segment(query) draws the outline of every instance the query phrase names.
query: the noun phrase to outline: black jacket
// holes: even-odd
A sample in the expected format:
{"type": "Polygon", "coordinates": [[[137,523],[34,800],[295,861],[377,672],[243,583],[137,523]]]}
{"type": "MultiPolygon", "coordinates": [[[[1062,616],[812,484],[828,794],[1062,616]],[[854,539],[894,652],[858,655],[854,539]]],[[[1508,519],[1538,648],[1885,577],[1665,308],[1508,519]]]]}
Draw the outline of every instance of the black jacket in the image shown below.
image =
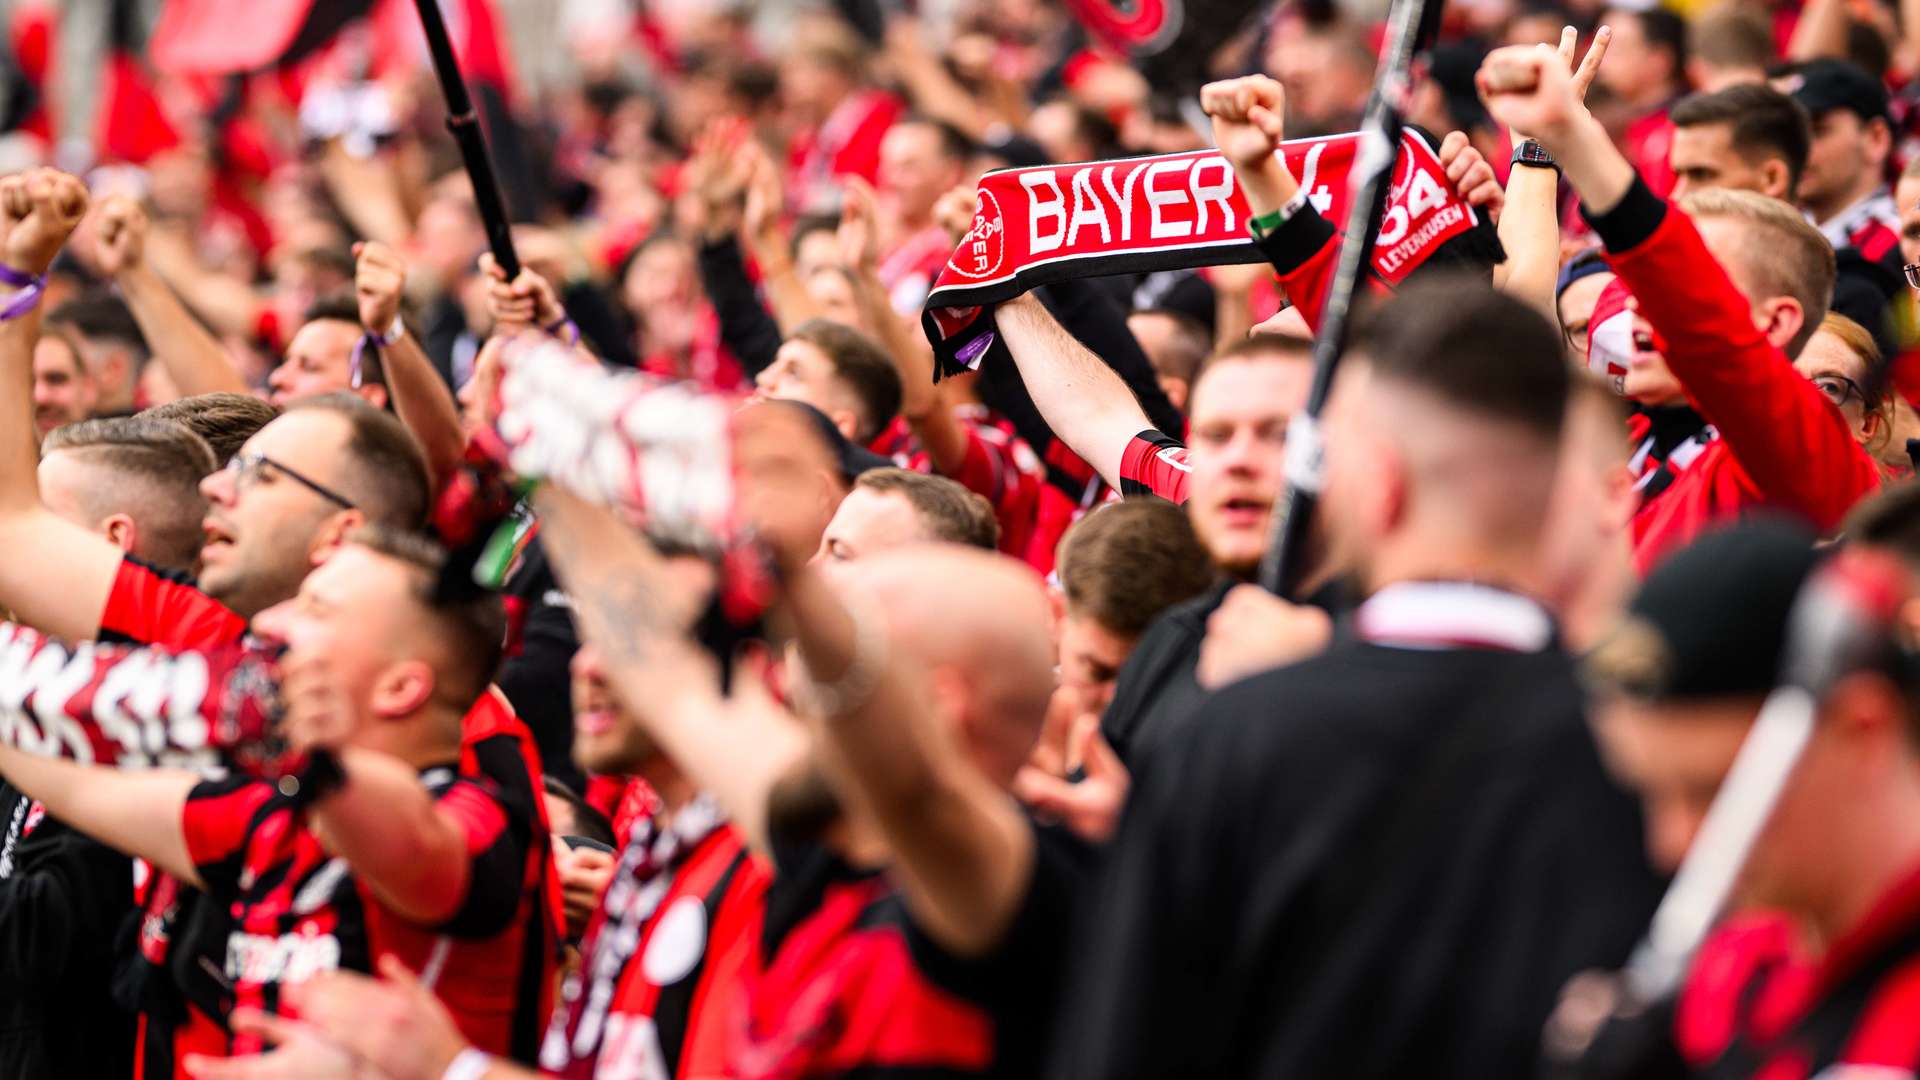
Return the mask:
{"type": "Polygon", "coordinates": [[[1200,702],[1204,694],[1195,677],[1208,620],[1237,581],[1224,578],[1207,592],[1168,608],[1148,626],[1117,675],[1115,690],[1102,719],[1102,734],[1128,768],[1138,768],[1146,753],[1162,742],[1200,702]]]}
{"type": "Polygon", "coordinates": [[[132,906],[132,861],[39,811],[38,806],[10,786],[0,782],[0,973],[4,973],[6,992],[0,995],[0,1076],[18,1080],[131,1076],[134,1018],[114,1005],[109,993],[115,933],[132,906]]]}
{"type": "Polygon", "coordinates": [[[1581,970],[1621,965],[1653,910],[1658,884],[1645,863],[1637,808],[1608,780],[1585,720],[1573,663],[1565,654],[1396,648],[1346,640],[1316,658],[1236,683],[1204,701],[1185,736],[1156,752],[1141,771],[1094,898],[1050,1077],[1420,1077],[1463,1080],[1531,1075],[1544,1023],[1565,980],[1581,970]]]}

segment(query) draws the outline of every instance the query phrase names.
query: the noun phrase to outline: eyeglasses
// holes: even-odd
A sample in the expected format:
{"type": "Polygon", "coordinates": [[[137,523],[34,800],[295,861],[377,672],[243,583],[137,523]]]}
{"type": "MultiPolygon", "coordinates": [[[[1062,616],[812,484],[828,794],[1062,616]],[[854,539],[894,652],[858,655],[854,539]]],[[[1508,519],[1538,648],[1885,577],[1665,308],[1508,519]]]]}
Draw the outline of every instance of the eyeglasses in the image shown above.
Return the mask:
{"type": "Polygon", "coordinates": [[[1906,280],[1910,287],[1920,290],[1920,263],[1909,263],[1902,268],[1906,280]]]}
{"type": "Polygon", "coordinates": [[[1864,392],[1857,382],[1847,377],[1835,374],[1821,374],[1812,379],[1813,384],[1838,407],[1844,407],[1849,400],[1856,399],[1864,403],[1867,399],[1864,392]]]}
{"type": "Polygon", "coordinates": [[[247,454],[237,454],[230,459],[224,470],[233,476],[236,491],[252,487],[264,474],[266,469],[270,468],[286,476],[343,509],[357,509],[351,500],[295,470],[260,453],[247,454]]]}

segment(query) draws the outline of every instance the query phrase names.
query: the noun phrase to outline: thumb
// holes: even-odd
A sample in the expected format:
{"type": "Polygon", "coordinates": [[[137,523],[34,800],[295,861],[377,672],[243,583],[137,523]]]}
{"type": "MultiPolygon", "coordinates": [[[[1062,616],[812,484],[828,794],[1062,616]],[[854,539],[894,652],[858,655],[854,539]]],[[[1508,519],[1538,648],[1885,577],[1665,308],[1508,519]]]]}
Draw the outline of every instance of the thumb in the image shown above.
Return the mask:
{"type": "Polygon", "coordinates": [[[396,990],[412,998],[430,1001],[438,1001],[433,993],[397,955],[389,953],[382,956],[378,964],[380,977],[396,990]]]}

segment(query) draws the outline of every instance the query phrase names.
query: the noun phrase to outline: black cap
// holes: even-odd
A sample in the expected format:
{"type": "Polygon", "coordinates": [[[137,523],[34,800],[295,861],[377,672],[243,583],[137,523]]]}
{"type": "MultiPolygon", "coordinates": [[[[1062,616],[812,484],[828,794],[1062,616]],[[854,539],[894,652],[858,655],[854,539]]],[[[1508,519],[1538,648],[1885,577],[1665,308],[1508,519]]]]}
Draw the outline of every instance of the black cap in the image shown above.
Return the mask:
{"type": "Polygon", "coordinates": [[[808,403],[787,399],[767,399],[762,403],[794,409],[809,420],[837,462],[844,481],[850,483],[862,473],[879,468],[893,467],[893,461],[849,439],[824,412],[808,403]]]}
{"type": "Polygon", "coordinates": [[[1766,694],[1778,683],[1789,617],[1799,590],[1820,560],[1813,533],[1797,523],[1779,519],[1755,519],[1703,536],[1661,561],[1646,578],[1621,624],[1588,656],[1585,667],[1591,681],[1612,690],[1649,700],[1691,699],[1766,694]]]}
{"type": "Polygon", "coordinates": [[[1168,312],[1190,319],[1210,332],[1215,322],[1217,310],[1215,291],[1207,281],[1192,270],[1175,270],[1149,273],[1143,277],[1131,296],[1131,306],[1135,313],[1153,311],[1168,312]]]}
{"type": "Polygon", "coordinates": [[[1814,118],[1836,109],[1848,109],[1865,121],[1877,118],[1888,119],[1890,96],[1885,83],[1857,65],[1837,59],[1818,59],[1797,65],[1773,80],[1775,87],[1788,94],[1814,118]]]}

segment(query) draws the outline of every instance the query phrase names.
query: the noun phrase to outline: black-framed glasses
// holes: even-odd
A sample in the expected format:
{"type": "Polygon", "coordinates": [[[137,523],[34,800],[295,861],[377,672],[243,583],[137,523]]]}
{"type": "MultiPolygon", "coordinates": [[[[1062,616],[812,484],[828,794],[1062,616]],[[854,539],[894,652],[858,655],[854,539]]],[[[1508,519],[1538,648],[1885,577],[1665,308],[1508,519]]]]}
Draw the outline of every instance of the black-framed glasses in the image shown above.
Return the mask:
{"type": "Polygon", "coordinates": [[[252,486],[268,468],[286,476],[331,502],[347,510],[357,509],[352,501],[329,488],[293,469],[261,453],[237,454],[231,458],[224,469],[233,476],[236,491],[252,486]]]}
{"type": "Polygon", "coordinates": [[[1858,383],[1847,377],[1830,372],[1812,377],[1813,384],[1838,407],[1844,407],[1849,400],[1859,400],[1864,404],[1867,399],[1865,393],[1858,383]]]}
{"type": "Polygon", "coordinates": [[[1920,291],[1920,263],[1910,263],[1903,266],[1903,272],[1906,280],[1910,287],[1920,291]]]}

